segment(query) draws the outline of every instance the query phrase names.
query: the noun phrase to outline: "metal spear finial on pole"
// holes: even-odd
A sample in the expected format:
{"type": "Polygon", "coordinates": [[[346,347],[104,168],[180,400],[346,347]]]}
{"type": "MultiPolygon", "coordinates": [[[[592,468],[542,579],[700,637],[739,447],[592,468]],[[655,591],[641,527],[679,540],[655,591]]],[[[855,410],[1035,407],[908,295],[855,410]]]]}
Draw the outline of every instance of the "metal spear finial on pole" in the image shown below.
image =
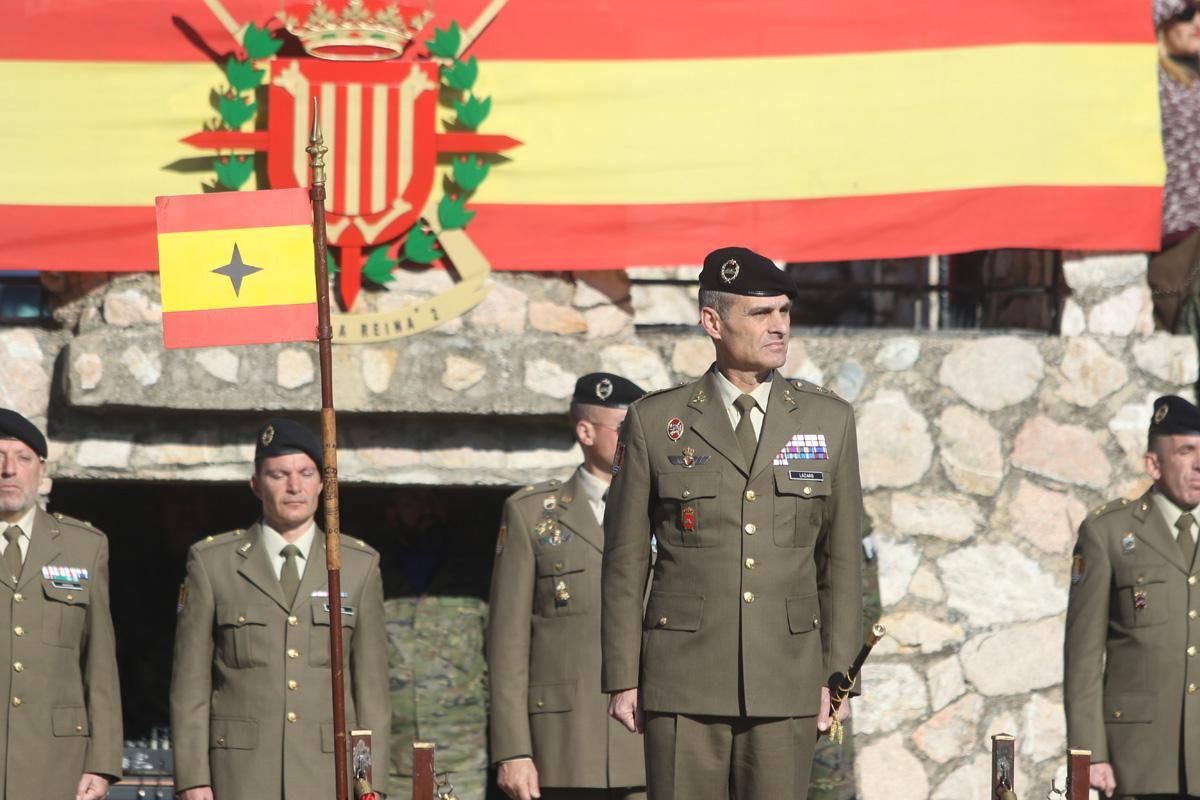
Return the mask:
{"type": "Polygon", "coordinates": [[[337,800],[347,800],[348,778],[348,743],[345,717],[343,647],[340,577],[340,516],[339,512],[335,412],[332,393],[332,333],[330,315],[325,214],[325,168],[324,157],[328,150],[323,141],[317,100],[313,97],[313,126],[309,145],[306,150],[310,157],[311,181],[310,197],[312,201],[318,322],[317,331],[321,385],[321,428],[324,463],[323,490],[328,579],[328,603],[330,626],[330,654],[334,731],[334,757],[337,800]]]}

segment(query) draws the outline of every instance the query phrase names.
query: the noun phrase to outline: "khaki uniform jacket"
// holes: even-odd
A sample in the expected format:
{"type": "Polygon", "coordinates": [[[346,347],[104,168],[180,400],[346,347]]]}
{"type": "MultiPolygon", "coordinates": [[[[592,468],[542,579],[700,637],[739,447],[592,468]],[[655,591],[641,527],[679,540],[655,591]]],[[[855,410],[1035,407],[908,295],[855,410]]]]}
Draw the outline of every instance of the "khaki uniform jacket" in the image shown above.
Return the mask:
{"type": "Polygon", "coordinates": [[[1136,501],[1115,501],[1096,510],[1082,523],[1074,553],[1066,629],[1064,698],[1069,746],[1092,750],[1092,762],[1112,762],[1120,795],[1173,794],[1178,791],[1181,724],[1187,745],[1187,794],[1200,796],[1200,653],[1193,656],[1200,643],[1200,559],[1186,569],[1175,536],[1147,493],[1136,501]]]}
{"type": "Polygon", "coordinates": [[[21,574],[16,584],[0,565],[0,601],[4,694],[0,704],[0,798],[72,798],[84,771],[119,778],[122,764],[122,711],[109,599],[108,543],[105,536],[85,523],[38,509],[21,574]],[[67,574],[68,568],[87,571],[67,574]]]}
{"type": "Polygon", "coordinates": [[[824,389],[775,376],[753,464],[745,463],[712,371],[695,383],[649,395],[632,404],[621,432],[606,512],[603,575],[603,689],[610,692],[639,686],[645,710],[694,715],[769,717],[816,715],[821,688],[831,674],[848,667],[862,642],[861,544],[862,504],[854,417],[849,405],[824,389]],[[823,436],[828,459],[777,458],[796,435],[823,436]],[[643,625],[642,600],[653,534],[657,540],[657,559],[643,625]]]}
{"type": "Polygon", "coordinates": [[[600,689],[600,587],[604,536],[576,476],[562,484],[555,480],[521,490],[506,501],[492,580],[487,646],[491,693],[491,749],[493,762],[532,755],[542,786],[581,788],[633,787],[646,784],[642,736],[628,732],[607,714],[608,697],[600,689]]]}
{"type": "MultiPolygon", "coordinates": [[[[264,547],[260,546],[261,526],[256,524],[247,529],[210,537],[190,547],[185,589],[177,624],[170,701],[177,790],[211,784],[217,800],[257,800],[276,798],[324,800],[334,795],[333,737],[325,535],[318,530],[309,553],[294,604],[288,608],[264,547]]],[[[379,554],[361,541],[341,537],[341,576],[346,718],[347,729],[371,729],[375,788],[386,792],[390,716],[379,554]]]]}

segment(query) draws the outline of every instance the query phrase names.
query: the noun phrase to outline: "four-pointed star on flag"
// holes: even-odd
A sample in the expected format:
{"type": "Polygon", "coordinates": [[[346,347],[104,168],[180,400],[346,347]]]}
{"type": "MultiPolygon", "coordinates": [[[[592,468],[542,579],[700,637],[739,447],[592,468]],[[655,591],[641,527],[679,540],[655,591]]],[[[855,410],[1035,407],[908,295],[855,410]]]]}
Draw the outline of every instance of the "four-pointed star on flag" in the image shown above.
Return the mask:
{"type": "Polygon", "coordinates": [[[210,271],[230,278],[235,295],[240,297],[241,284],[244,278],[254,273],[262,271],[261,267],[246,264],[242,259],[238,245],[235,242],[230,262],[210,271]]]}

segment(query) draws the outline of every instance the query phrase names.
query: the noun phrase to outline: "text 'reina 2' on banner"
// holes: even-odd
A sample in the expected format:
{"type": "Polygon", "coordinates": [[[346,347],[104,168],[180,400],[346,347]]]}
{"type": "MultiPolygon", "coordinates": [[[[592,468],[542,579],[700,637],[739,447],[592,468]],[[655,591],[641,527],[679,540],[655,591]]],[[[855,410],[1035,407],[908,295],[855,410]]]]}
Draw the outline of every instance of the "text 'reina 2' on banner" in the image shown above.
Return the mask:
{"type": "Polygon", "coordinates": [[[275,99],[299,85],[320,89],[331,155],[331,213],[340,189],[361,208],[346,208],[345,252],[334,252],[341,268],[360,260],[364,274],[383,281],[395,260],[432,256],[400,239],[420,213],[427,234],[442,201],[495,270],[571,270],[695,263],[714,245],[735,240],[787,261],[884,258],[1000,247],[1146,251],[1158,248],[1163,168],[1157,94],[1157,54],[1149,2],[1132,0],[927,0],[871,6],[816,0],[611,0],[605,3],[510,0],[460,58],[435,35],[456,25],[465,34],[493,0],[434,0],[431,19],[399,58],[375,63],[328,62],[322,71],[277,14],[278,0],[72,0],[70,25],[62,25],[60,4],[17,0],[0,27],[0,84],[5,87],[4,151],[17,154],[0,182],[0,269],[154,270],[152,198],[196,192],[216,175],[227,189],[281,188],[298,150],[287,143],[306,127],[275,99]],[[398,235],[380,228],[366,212],[393,208],[398,197],[410,205],[398,235]],[[456,159],[488,156],[450,192],[442,191],[456,159]],[[234,27],[255,23],[256,39],[236,41],[212,9],[222,7],[234,27]],[[212,130],[214,92],[223,98],[221,126],[212,130]],[[192,167],[222,159],[221,168],[199,173],[192,167]],[[462,112],[442,102],[448,94],[460,101],[462,112]]]}
{"type": "Polygon", "coordinates": [[[312,213],[307,190],[288,189],[156,197],[157,238],[161,281],[164,344],[168,349],[316,340],[317,320],[312,213]]]}

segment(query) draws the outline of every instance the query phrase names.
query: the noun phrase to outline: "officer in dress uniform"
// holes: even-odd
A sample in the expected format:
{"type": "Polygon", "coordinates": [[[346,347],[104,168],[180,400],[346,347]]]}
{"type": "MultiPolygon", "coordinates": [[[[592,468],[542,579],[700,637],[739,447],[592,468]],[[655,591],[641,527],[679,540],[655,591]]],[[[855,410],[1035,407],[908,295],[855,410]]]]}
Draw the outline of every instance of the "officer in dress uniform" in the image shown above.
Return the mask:
{"type": "Polygon", "coordinates": [[[1095,510],[1082,522],[1074,551],[1066,626],[1064,695],[1069,746],[1091,750],[1090,784],[1108,797],[1200,798],[1200,562],[1195,558],[1200,481],[1200,409],[1178,396],[1164,396],[1155,401],[1144,465],[1154,485],[1137,500],[1115,500],[1095,510]]]}
{"type": "Polygon", "coordinates": [[[629,404],[645,393],[635,383],[614,374],[592,373],[577,380],[570,413],[585,460],[567,481],[552,480],[517,491],[505,504],[493,572],[487,645],[491,695],[491,760],[498,765],[498,785],[513,800],[541,797],[550,800],[632,800],[645,797],[643,740],[607,716],[607,698],[600,690],[600,575],[605,536],[602,524],[618,431],[629,404]]]}
{"type": "Polygon", "coordinates": [[[37,798],[77,798],[95,800],[106,797],[108,785],[121,777],[122,745],[122,716],[113,629],[109,606],[107,537],[87,524],[59,514],[48,514],[37,506],[38,488],[45,474],[46,438],[31,422],[13,410],[0,409],[0,551],[0,612],[3,637],[4,686],[0,714],[0,800],[22,800],[37,798]]]}
{"type": "MultiPolygon", "coordinates": [[[[288,420],[271,420],[258,434],[251,488],[262,503],[262,518],[248,528],[206,538],[189,549],[186,584],[181,588],[170,699],[177,790],[183,800],[323,800],[334,795],[334,745],[329,644],[330,634],[325,537],[314,520],[322,487],[322,443],[303,426],[288,420]]],[[[359,539],[340,538],[346,729],[371,729],[375,788],[386,792],[389,729],[388,670],[378,553],[359,539]]]]}
{"type": "Polygon", "coordinates": [[[850,664],[862,641],[861,549],[862,504],[854,418],[850,406],[827,390],[776,375],[786,360],[793,284],[769,259],[744,248],[722,248],[707,256],[700,277],[700,317],[716,351],[716,365],[697,382],[649,395],[631,406],[618,443],[606,520],[603,574],[603,689],[611,694],[610,713],[632,730],[646,730],[648,795],[654,800],[805,798],[817,732],[829,728],[827,679],[850,664]],[[642,605],[652,535],[657,539],[657,555],[646,613],[642,605]]]}

